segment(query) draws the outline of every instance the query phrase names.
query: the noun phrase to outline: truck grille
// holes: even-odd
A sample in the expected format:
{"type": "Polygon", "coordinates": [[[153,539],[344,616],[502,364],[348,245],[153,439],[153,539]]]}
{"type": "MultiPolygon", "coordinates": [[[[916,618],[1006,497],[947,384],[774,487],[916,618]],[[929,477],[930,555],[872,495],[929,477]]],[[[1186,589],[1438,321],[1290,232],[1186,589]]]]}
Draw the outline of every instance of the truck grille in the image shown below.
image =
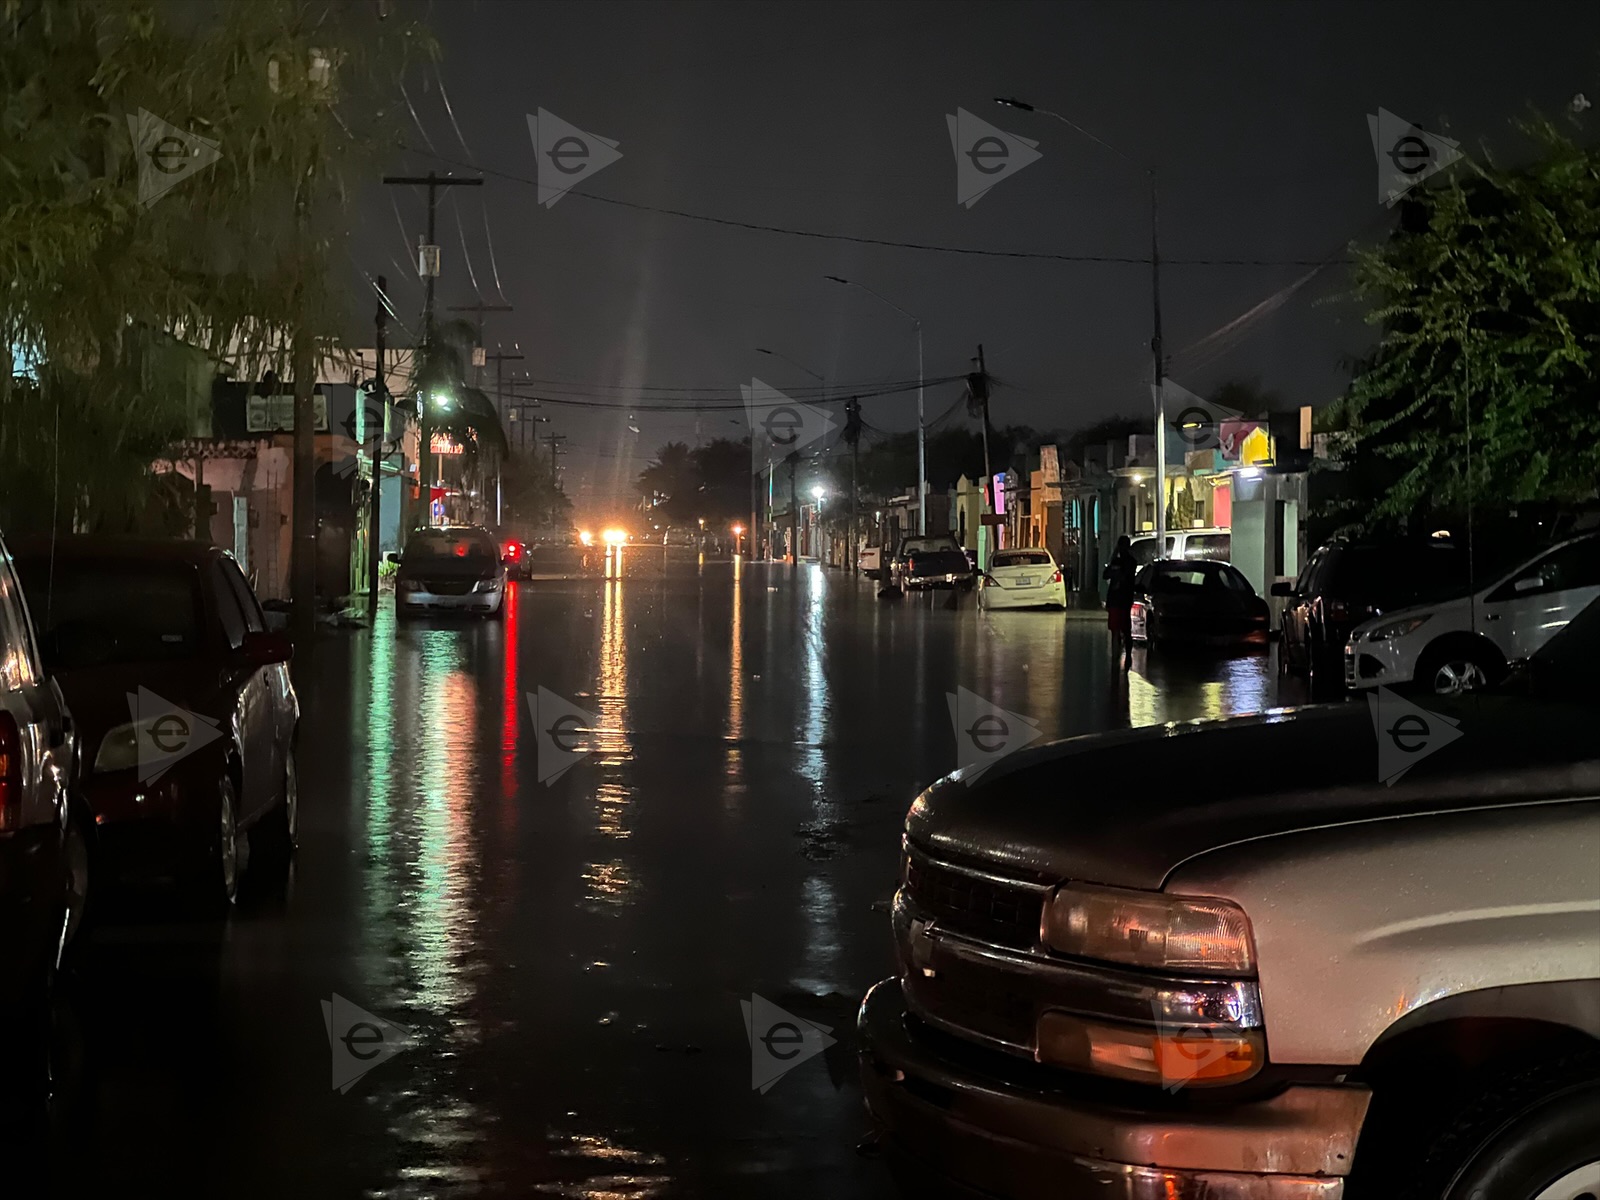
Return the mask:
{"type": "Polygon", "coordinates": [[[975,876],[932,861],[913,851],[909,856],[906,885],[907,893],[918,909],[945,928],[985,942],[1020,949],[1031,949],[1038,944],[1044,897],[1042,889],[975,876]]]}

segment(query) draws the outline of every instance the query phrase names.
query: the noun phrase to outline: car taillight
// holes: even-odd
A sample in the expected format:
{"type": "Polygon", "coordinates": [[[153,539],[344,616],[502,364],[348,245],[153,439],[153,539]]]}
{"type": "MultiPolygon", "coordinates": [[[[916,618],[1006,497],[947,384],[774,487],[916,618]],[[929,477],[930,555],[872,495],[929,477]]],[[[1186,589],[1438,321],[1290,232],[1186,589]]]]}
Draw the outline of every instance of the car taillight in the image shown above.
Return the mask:
{"type": "Polygon", "coordinates": [[[509,560],[515,560],[520,554],[521,548],[516,542],[508,542],[504,548],[504,557],[509,560]]]}
{"type": "Polygon", "coordinates": [[[907,562],[907,572],[915,572],[915,561],[914,557],[908,557],[907,562]]]}
{"type": "Polygon", "coordinates": [[[1349,607],[1343,600],[1328,599],[1327,604],[1328,618],[1337,621],[1345,621],[1349,615],[1349,607]]]}
{"type": "Polygon", "coordinates": [[[1063,573],[1059,568],[1053,572],[1051,579],[1051,583],[1059,583],[1063,582],[1063,573]]]}
{"type": "Polygon", "coordinates": [[[10,713],[0,712],[0,831],[13,831],[21,827],[22,785],[21,742],[19,728],[10,713]]]}

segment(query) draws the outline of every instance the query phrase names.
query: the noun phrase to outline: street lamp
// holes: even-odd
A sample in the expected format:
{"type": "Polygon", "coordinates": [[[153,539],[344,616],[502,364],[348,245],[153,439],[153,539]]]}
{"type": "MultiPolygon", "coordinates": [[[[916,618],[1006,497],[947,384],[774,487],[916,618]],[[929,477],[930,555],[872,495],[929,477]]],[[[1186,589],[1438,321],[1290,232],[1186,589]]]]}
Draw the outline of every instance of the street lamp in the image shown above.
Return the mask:
{"type": "MultiPolygon", "coordinates": [[[[1151,226],[1153,329],[1151,344],[1154,368],[1154,391],[1157,495],[1156,514],[1156,546],[1165,546],[1166,518],[1166,491],[1164,377],[1158,220],[1157,174],[1153,166],[1144,167],[1149,181],[1151,226]]],[[[1016,98],[996,97],[995,102],[1003,106],[1050,117],[1070,127],[1135,167],[1140,165],[1121,151],[1059,113],[1036,106],[1016,98]]]]}
{"type": "Polygon", "coordinates": [[[866,285],[837,276],[829,275],[824,279],[849,287],[854,287],[866,292],[913,322],[917,336],[918,358],[917,426],[918,440],[918,532],[924,536],[927,532],[926,493],[927,489],[926,470],[924,403],[924,376],[923,333],[921,320],[866,285]]]}
{"type": "MultiPolygon", "coordinates": [[[[822,388],[825,400],[827,385],[825,377],[788,356],[767,348],[755,347],[755,353],[776,358],[787,363],[804,374],[818,381],[822,388]]],[[[755,495],[757,473],[755,465],[755,433],[752,427],[751,436],[752,462],[752,506],[751,517],[753,530],[758,529],[755,495]]],[[[767,466],[768,484],[768,522],[770,526],[773,503],[773,490],[774,484],[769,442],[769,454],[767,466]]]]}

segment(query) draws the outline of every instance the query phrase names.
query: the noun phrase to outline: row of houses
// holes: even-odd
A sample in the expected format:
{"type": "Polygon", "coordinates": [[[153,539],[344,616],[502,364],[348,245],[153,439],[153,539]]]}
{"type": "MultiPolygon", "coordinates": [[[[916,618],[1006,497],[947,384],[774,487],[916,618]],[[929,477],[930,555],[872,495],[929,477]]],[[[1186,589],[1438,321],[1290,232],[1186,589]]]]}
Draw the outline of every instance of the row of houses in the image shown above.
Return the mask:
{"type": "MultiPolygon", "coordinates": [[[[1159,500],[1154,434],[1141,434],[1085,446],[1077,459],[1069,459],[1057,444],[1041,444],[989,479],[962,477],[950,488],[929,490],[927,530],[950,533],[983,564],[997,548],[1046,547],[1063,565],[1070,588],[1090,603],[1098,600],[1103,569],[1119,537],[1154,534],[1159,500]]],[[[1218,421],[1214,427],[1167,436],[1165,495],[1170,547],[1172,531],[1201,529],[1229,534],[1231,560],[1264,596],[1276,579],[1296,576],[1308,549],[1304,522],[1310,509],[1313,459],[1326,456],[1321,438],[1311,433],[1311,409],[1218,421]]],[[[913,491],[881,501],[864,514],[863,544],[889,547],[918,527],[917,497],[913,491]]],[[[825,521],[802,522],[802,551],[843,565],[842,538],[829,539],[825,521]]]]}

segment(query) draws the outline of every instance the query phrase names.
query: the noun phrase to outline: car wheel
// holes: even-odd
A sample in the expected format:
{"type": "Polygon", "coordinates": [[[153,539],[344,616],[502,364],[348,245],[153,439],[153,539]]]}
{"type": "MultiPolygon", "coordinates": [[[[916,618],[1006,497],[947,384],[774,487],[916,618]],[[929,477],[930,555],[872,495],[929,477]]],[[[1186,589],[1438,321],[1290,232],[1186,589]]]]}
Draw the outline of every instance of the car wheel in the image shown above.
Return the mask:
{"type": "Polygon", "coordinates": [[[1419,666],[1414,681],[1423,689],[1434,694],[1454,695],[1486,688],[1497,680],[1499,672],[1482,650],[1465,647],[1427,653],[1419,666]]]}
{"type": "Polygon", "coordinates": [[[288,866],[297,848],[298,812],[298,779],[294,745],[292,741],[286,751],[280,801],[251,831],[252,876],[259,874],[263,880],[276,883],[286,876],[288,866]]]}
{"type": "Polygon", "coordinates": [[[239,858],[236,790],[232,779],[226,775],[218,782],[215,826],[209,836],[200,860],[194,866],[187,886],[197,910],[208,914],[226,913],[236,903],[239,878],[239,858]]]}
{"type": "Polygon", "coordinates": [[[1600,1195],[1600,1149],[1593,1132],[1600,1127],[1600,1056],[1590,1052],[1501,1077],[1456,1109],[1431,1144],[1416,1158],[1413,1176],[1391,1194],[1404,1200],[1577,1200],[1600,1195]]]}

